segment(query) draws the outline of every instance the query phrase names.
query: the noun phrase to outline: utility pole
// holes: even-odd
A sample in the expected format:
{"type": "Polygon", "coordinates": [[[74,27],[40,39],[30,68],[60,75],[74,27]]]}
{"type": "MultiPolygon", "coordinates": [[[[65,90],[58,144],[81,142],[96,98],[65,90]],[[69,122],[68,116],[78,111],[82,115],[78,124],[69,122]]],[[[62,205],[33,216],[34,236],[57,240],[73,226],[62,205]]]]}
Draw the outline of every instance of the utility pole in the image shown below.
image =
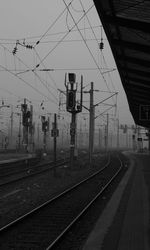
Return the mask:
{"type": "Polygon", "coordinates": [[[108,133],[109,127],[109,114],[107,113],[106,123],[105,128],[105,149],[107,152],[108,148],[108,137],[109,131],[108,133]]]}
{"type": "Polygon", "coordinates": [[[119,138],[119,118],[117,118],[117,148],[119,151],[119,143],[120,145],[119,138]]]}
{"type": "Polygon", "coordinates": [[[30,133],[32,129],[33,124],[32,123],[32,108],[31,106],[29,111],[28,106],[26,102],[27,102],[27,100],[25,97],[24,102],[25,103],[21,104],[22,116],[23,132],[23,141],[24,147],[26,152],[28,153],[29,149],[28,150],[29,142],[28,133],[30,133]]]}
{"type": "Polygon", "coordinates": [[[19,125],[18,138],[18,148],[20,152],[21,146],[21,113],[18,113],[19,117],[19,125]]]}
{"type": "Polygon", "coordinates": [[[81,75],[81,89],[80,100],[77,104],[76,97],[77,90],[76,75],[73,73],[68,73],[68,82],[66,82],[66,76],[65,74],[65,79],[66,95],[66,107],[67,111],[71,113],[70,133],[70,167],[73,168],[74,162],[75,151],[76,133],[76,114],[82,111],[82,90],[83,78],[81,75]]]}
{"type": "Polygon", "coordinates": [[[59,131],[57,127],[57,117],[55,112],[54,117],[54,122],[52,124],[51,136],[53,137],[53,146],[54,144],[53,149],[53,153],[54,159],[53,157],[54,161],[54,176],[56,176],[56,166],[57,152],[57,138],[59,135],[59,131]]]}
{"type": "MultiPolygon", "coordinates": [[[[56,174],[56,165],[57,151],[57,137],[55,136],[53,137],[54,141],[54,174],[56,174]]],[[[56,112],[54,115],[54,124],[53,129],[56,130],[57,128],[57,123],[56,112]]]]}
{"type": "Polygon", "coordinates": [[[13,149],[13,107],[11,104],[11,122],[10,120],[11,124],[10,133],[11,142],[11,146],[13,149]]]}
{"type": "Polygon", "coordinates": [[[109,135],[108,137],[109,133],[109,114],[107,112],[107,116],[106,129],[106,152],[108,149],[108,141],[109,137],[108,139],[109,135]]]}
{"type": "Polygon", "coordinates": [[[24,102],[21,106],[22,108],[22,115],[23,131],[23,141],[24,147],[26,152],[28,152],[28,120],[30,113],[31,112],[27,111],[27,106],[26,99],[25,97],[24,102]]]}
{"type": "Polygon", "coordinates": [[[62,128],[62,134],[61,132],[62,135],[62,139],[61,137],[62,141],[62,149],[64,145],[64,130],[62,128]]]}
{"type": "Polygon", "coordinates": [[[30,147],[31,153],[34,149],[33,144],[34,144],[33,139],[34,128],[33,123],[33,107],[34,106],[30,105],[30,114],[29,127],[30,141],[30,147]]]}
{"type": "Polygon", "coordinates": [[[74,162],[74,157],[75,145],[75,141],[76,125],[76,114],[77,113],[73,112],[71,117],[70,132],[71,137],[70,138],[70,163],[72,169],[74,162]]]}
{"type": "Polygon", "coordinates": [[[47,133],[49,130],[49,119],[47,119],[47,121],[45,116],[41,116],[42,127],[43,135],[43,147],[44,155],[46,153],[47,149],[47,133]]]}
{"type": "Polygon", "coordinates": [[[46,130],[44,130],[43,133],[43,146],[44,152],[45,154],[47,149],[46,148],[47,141],[46,143],[46,130]]]}
{"type": "Polygon", "coordinates": [[[126,132],[126,146],[128,149],[128,129],[126,132]]]}
{"type": "Polygon", "coordinates": [[[99,127],[99,152],[101,148],[101,129],[99,127]]]}
{"type": "MultiPolygon", "coordinates": [[[[70,165],[72,169],[74,164],[74,159],[75,143],[76,126],[76,112],[75,108],[76,102],[75,104],[76,100],[76,89],[74,89],[74,87],[75,79],[71,79],[70,80],[70,90],[68,94],[68,102],[69,108],[73,109],[70,111],[72,111],[70,128],[70,137],[71,135],[70,140],[70,165]],[[70,92],[70,97],[69,95],[70,92]]],[[[75,78],[75,74],[74,77],[75,78]]]]}
{"type": "Polygon", "coordinates": [[[91,88],[89,92],[90,94],[90,106],[89,113],[90,111],[89,116],[90,114],[89,121],[89,159],[90,165],[91,167],[92,159],[93,150],[94,142],[94,100],[93,93],[94,89],[93,86],[93,82],[91,82],[91,88]]]}
{"type": "Polygon", "coordinates": [[[150,154],[150,127],[148,130],[148,148],[150,154]]]}
{"type": "MultiPolygon", "coordinates": [[[[105,111],[97,116],[95,116],[95,108],[101,104],[105,101],[109,99],[115,95],[119,93],[115,92],[112,92],[112,95],[108,97],[94,105],[94,101],[93,94],[94,91],[99,92],[99,90],[94,90],[93,86],[93,82],[91,82],[91,87],[90,91],[84,91],[84,93],[90,93],[90,108],[88,109],[87,107],[83,106],[84,108],[88,110],[90,114],[89,123],[89,161],[91,166],[92,160],[92,155],[94,147],[94,127],[95,119],[96,119],[106,111],[105,111]]],[[[108,124],[105,129],[105,146],[107,149],[108,145],[108,124]]],[[[112,106],[108,108],[108,110],[113,107],[115,106],[116,108],[116,105],[109,105],[112,106]]]]}
{"type": "Polygon", "coordinates": [[[79,142],[79,147],[81,150],[82,146],[83,137],[82,130],[82,124],[80,120],[80,126],[79,137],[80,135],[79,142]]]}

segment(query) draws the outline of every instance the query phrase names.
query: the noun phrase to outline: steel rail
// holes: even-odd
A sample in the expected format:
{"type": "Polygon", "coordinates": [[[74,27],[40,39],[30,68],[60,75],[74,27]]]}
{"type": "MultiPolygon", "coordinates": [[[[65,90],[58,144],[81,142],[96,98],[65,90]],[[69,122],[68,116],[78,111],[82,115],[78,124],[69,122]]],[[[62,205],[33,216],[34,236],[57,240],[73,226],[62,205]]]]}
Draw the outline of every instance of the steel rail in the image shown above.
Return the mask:
{"type": "Polygon", "coordinates": [[[41,209],[53,202],[57,200],[71,191],[89,180],[93,178],[101,172],[106,168],[109,166],[110,162],[110,154],[109,157],[108,161],[104,166],[104,167],[87,177],[78,183],[77,183],[72,186],[68,188],[64,191],[59,194],[51,199],[45,202],[39,206],[35,208],[29,212],[19,217],[13,221],[7,224],[1,228],[0,229],[0,233],[5,230],[6,230],[17,223],[18,223],[22,220],[41,209]]]}
{"type": "Polygon", "coordinates": [[[47,250],[51,250],[52,248],[53,247],[58,244],[58,243],[65,235],[71,228],[80,218],[89,208],[104,192],[114,180],[118,175],[122,169],[123,165],[121,160],[118,155],[118,158],[121,164],[119,169],[118,170],[109,181],[100,191],[89,203],[78,215],[62,232],[61,233],[46,249],[47,250]]]}
{"type": "Polygon", "coordinates": [[[18,178],[11,180],[9,180],[3,183],[0,183],[0,186],[3,186],[8,184],[11,183],[18,181],[22,179],[25,179],[32,176],[37,175],[41,173],[43,173],[50,170],[50,171],[54,169],[55,167],[57,168],[63,165],[68,163],[70,161],[68,160],[59,159],[56,163],[56,166],[53,166],[54,162],[53,161],[41,164],[34,166],[30,166],[30,167],[26,169],[22,169],[22,171],[18,170],[13,173],[6,174],[4,175],[0,175],[0,178],[12,177],[17,174],[20,174],[27,173],[26,175],[18,177],[18,178]],[[38,170],[34,170],[38,167],[47,167],[45,166],[50,166],[44,169],[38,170]],[[33,170],[37,171],[33,173],[34,172],[28,172],[30,173],[26,172],[30,170],[31,171],[35,171],[33,170]]]}

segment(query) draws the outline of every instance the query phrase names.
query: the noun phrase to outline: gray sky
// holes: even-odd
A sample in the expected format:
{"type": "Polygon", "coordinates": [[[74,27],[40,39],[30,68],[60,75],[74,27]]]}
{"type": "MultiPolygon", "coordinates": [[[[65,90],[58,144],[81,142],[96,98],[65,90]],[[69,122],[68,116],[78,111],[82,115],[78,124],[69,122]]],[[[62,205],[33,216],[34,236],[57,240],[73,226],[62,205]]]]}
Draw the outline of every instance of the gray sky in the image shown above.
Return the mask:
{"type": "MultiPolygon", "coordinates": [[[[32,101],[38,103],[45,99],[45,104],[50,113],[58,110],[58,93],[57,88],[64,90],[64,80],[65,72],[72,72],[76,73],[78,82],[80,82],[80,76],[83,75],[84,81],[84,85],[88,85],[92,81],[96,90],[107,91],[106,81],[110,90],[119,92],[118,99],[118,106],[120,122],[123,123],[132,124],[133,122],[128,106],[125,95],[117,70],[113,71],[109,75],[104,73],[105,81],[100,73],[106,71],[106,66],[104,62],[104,57],[107,64],[108,69],[116,68],[107,40],[103,31],[104,46],[103,55],[101,54],[92,31],[100,42],[101,35],[101,24],[94,6],[83,19],[79,22],[78,26],[81,30],[82,38],[76,27],[70,32],[67,31],[72,28],[74,23],[66,9],[63,14],[52,27],[52,24],[65,8],[63,0],[30,0],[25,1],[21,0],[1,0],[0,17],[0,71],[0,90],[1,92],[0,99],[5,99],[11,102],[15,102],[18,98],[22,98],[26,97],[32,101]],[[40,40],[39,44],[35,46],[35,49],[29,49],[19,44],[31,45],[35,45],[38,40],[40,40]],[[18,39],[19,41],[17,48],[17,52],[15,56],[12,53],[18,39]],[[45,68],[55,70],[47,73],[38,70],[45,68]],[[35,69],[37,64],[40,64],[35,73],[31,70],[35,69]],[[90,70],[98,67],[97,64],[101,70],[90,70]],[[59,41],[66,36],[62,42],[59,41]],[[93,31],[90,28],[91,23],[93,31]],[[87,21],[87,16],[90,22],[87,21]],[[20,71],[26,71],[23,73],[20,71]]],[[[93,4],[93,0],[74,0],[69,8],[76,22],[80,19],[83,14],[83,10],[80,3],[81,1],[86,12],[93,4]]],[[[95,95],[95,103],[102,100],[111,94],[101,93],[97,92],[95,95]]],[[[104,106],[99,106],[99,112],[104,110],[104,106]]],[[[83,99],[88,102],[88,95],[83,99]]],[[[67,5],[70,1],[66,0],[67,5]]],[[[109,103],[113,103],[112,99],[109,103]]]]}

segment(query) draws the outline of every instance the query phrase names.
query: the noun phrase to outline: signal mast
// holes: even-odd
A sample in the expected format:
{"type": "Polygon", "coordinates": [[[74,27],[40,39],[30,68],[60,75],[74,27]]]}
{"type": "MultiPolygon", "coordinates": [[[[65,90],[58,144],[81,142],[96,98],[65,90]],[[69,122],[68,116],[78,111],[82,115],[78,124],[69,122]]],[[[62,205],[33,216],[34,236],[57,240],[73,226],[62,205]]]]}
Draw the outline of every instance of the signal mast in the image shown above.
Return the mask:
{"type": "Polygon", "coordinates": [[[67,74],[65,74],[65,78],[66,96],[66,110],[72,114],[71,118],[70,129],[70,137],[71,135],[70,142],[70,167],[73,168],[74,159],[75,153],[75,145],[76,127],[76,114],[82,111],[82,107],[83,91],[82,92],[83,86],[83,77],[81,74],[81,85],[80,100],[77,101],[76,99],[77,95],[77,90],[78,84],[76,81],[76,75],[73,73],[68,73],[68,83],[67,80],[67,74]]]}

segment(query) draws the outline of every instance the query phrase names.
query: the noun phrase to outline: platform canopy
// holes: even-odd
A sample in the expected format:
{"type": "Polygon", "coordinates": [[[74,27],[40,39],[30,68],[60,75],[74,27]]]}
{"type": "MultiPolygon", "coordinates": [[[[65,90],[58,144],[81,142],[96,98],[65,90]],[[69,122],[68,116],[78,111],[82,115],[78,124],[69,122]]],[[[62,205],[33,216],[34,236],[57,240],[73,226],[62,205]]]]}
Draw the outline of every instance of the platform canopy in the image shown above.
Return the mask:
{"type": "Polygon", "coordinates": [[[130,110],[132,114],[136,124],[149,128],[150,128],[150,0],[137,0],[94,0],[95,5],[109,42],[114,56],[121,79],[124,89],[126,93],[129,105],[130,110]]]}

